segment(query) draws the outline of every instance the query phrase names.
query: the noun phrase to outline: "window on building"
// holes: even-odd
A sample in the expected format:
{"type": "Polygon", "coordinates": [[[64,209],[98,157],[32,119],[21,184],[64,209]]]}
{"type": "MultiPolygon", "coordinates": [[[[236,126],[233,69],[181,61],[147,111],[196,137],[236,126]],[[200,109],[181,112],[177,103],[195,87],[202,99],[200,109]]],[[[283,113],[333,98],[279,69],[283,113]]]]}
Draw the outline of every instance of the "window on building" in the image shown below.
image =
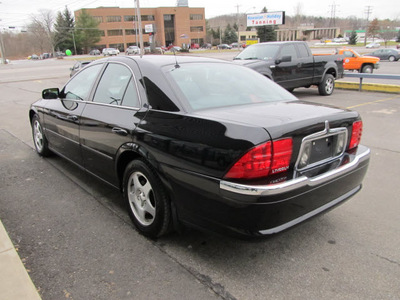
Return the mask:
{"type": "Polygon", "coordinates": [[[123,34],[123,33],[122,29],[115,29],[111,30],[107,30],[107,35],[110,36],[122,36],[123,34]]]}
{"type": "Polygon", "coordinates": [[[103,21],[103,17],[101,16],[93,16],[93,17],[97,22],[102,23],[103,21]]]}
{"type": "Polygon", "coordinates": [[[105,35],[105,31],[103,30],[98,30],[100,31],[100,35],[104,37],[105,35]]]}
{"type": "Polygon", "coordinates": [[[106,18],[106,22],[121,22],[121,16],[107,16],[106,18]]]}
{"type": "Polygon", "coordinates": [[[190,28],[190,32],[203,32],[203,26],[193,26],[191,27],[190,28]]]}
{"type": "Polygon", "coordinates": [[[134,35],[139,32],[138,30],[134,29],[125,29],[125,35],[134,35]]]}
{"type": "Polygon", "coordinates": [[[137,21],[136,20],[136,16],[134,15],[125,15],[124,17],[124,21],[127,22],[137,21]]]}
{"type": "Polygon", "coordinates": [[[246,36],[240,36],[240,41],[246,41],[246,36]]]}
{"type": "Polygon", "coordinates": [[[153,21],[155,20],[154,15],[141,15],[141,20],[144,21],[153,21]]]}
{"type": "Polygon", "coordinates": [[[203,20],[203,15],[201,14],[190,14],[190,20],[203,20]]]}

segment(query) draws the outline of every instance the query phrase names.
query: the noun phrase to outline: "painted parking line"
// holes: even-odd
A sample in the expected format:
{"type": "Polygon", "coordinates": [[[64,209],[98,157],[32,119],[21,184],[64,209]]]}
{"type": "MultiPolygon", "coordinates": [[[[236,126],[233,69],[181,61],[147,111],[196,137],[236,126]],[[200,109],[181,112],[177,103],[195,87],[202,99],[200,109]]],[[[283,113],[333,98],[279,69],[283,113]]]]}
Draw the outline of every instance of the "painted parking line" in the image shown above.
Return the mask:
{"type": "Polygon", "coordinates": [[[347,109],[352,109],[358,107],[367,105],[377,103],[389,101],[393,100],[400,99],[400,95],[398,95],[396,96],[377,100],[363,103],[352,106],[347,107],[347,109]]]}

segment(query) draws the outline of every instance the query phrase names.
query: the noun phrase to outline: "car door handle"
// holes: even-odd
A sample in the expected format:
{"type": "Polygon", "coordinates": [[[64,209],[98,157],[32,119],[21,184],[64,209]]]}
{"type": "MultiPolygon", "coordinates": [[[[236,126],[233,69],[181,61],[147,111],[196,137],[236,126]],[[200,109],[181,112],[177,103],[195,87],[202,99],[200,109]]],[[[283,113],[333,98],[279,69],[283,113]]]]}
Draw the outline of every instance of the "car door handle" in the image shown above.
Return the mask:
{"type": "Polygon", "coordinates": [[[115,127],[113,129],[112,127],[112,132],[123,136],[127,136],[128,134],[129,133],[125,130],[121,128],[115,127]]]}
{"type": "Polygon", "coordinates": [[[74,122],[78,121],[78,116],[74,115],[69,115],[65,118],[68,118],[66,119],[74,122]]]}

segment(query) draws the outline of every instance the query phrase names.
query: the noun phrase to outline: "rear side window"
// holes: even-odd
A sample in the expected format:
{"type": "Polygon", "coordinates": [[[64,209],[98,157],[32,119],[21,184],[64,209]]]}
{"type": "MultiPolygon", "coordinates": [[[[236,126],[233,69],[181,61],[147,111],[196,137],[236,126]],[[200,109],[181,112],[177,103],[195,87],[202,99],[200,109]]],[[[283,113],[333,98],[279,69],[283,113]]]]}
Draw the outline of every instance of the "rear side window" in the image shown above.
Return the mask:
{"type": "Polygon", "coordinates": [[[132,80],[132,74],[130,70],[125,66],[120,64],[110,63],[104,72],[98,85],[94,96],[93,101],[99,103],[115,105],[120,105],[125,102],[131,106],[138,103],[138,99],[136,91],[133,89],[132,80]],[[129,99],[124,99],[126,93],[128,98],[127,90],[129,93],[129,99]]]}
{"type": "Polygon", "coordinates": [[[298,44],[297,47],[298,45],[299,55],[300,53],[300,58],[307,57],[309,57],[309,53],[307,47],[303,44],[298,44]]]}

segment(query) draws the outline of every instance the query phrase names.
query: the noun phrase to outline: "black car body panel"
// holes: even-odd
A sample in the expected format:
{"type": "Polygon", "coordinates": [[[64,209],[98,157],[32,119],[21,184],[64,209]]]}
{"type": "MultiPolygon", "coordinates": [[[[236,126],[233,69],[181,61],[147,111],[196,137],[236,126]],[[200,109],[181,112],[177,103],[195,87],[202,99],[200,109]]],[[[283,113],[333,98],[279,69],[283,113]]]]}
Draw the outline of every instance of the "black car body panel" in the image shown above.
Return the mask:
{"type": "MultiPolygon", "coordinates": [[[[159,177],[172,204],[173,215],[176,220],[188,225],[208,230],[246,235],[264,235],[279,232],[345,201],[359,191],[369,162],[369,149],[361,145],[354,149],[344,150],[340,155],[304,169],[298,168],[298,160],[305,139],[316,134],[326,140],[339,129],[346,134],[348,144],[350,140],[352,125],[361,119],[357,112],[300,101],[289,93],[253,71],[230,63],[211,59],[183,57],[144,56],[144,57],[121,57],[102,59],[92,63],[72,78],[60,92],[59,99],[41,99],[32,104],[30,112],[31,121],[36,114],[43,125],[50,149],[78,165],[83,169],[118,188],[122,188],[122,181],[125,168],[133,159],[141,159],[151,166],[159,177]],[[253,76],[273,90],[271,96],[279,93],[280,101],[260,101],[255,95],[236,98],[237,104],[213,107],[223,97],[212,95],[204,97],[215,99],[208,108],[196,108],[193,90],[188,93],[178,88],[184,85],[173,81],[176,75],[188,71],[203,70],[210,65],[227,68],[253,76]],[[251,179],[230,179],[226,177],[227,171],[248,151],[259,145],[289,137],[293,140],[293,151],[286,171],[263,178],[251,179]],[[127,86],[122,92],[112,85],[113,78],[106,77],[111,73],[117,75],[118,83],[126,82],[127,86]],[[129,93],[137,95],[135,99],[126,97],[129,93]],[[109,90],[102,90],[105,81],[109,90]]],[[[239,85],[243,83],[225,81],[226,85],[239,85]]]]}

